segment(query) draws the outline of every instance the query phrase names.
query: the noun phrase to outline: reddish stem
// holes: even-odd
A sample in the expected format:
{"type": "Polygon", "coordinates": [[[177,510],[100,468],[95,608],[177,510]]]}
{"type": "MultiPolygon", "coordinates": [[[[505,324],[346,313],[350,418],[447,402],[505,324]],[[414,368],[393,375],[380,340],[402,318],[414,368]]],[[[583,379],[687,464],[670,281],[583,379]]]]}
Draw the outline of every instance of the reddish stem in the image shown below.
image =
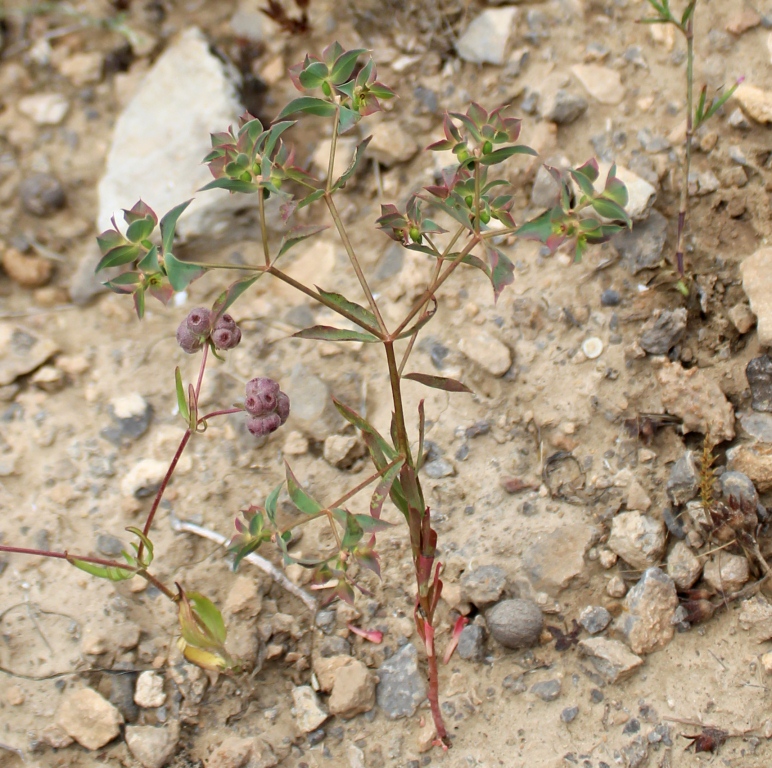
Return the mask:
{"type": "Polygon", "coordinates": [[[429,689],[428,696],[434,724],[437,731],[437,736],[444,746],[450,747],[451,745],[444,723],[441,712],[439,700],[439,680],[437,659],[433,634],[429,643],[431,652],[430,654],[427,646],[427,651],[429,675],[429,689]]]}
{"type": "Polygon", "coordinates": [[[226,415],[243,412],[244,409],[236,407],[232,408],[219,410],[217,411],[211,412],[199,418],[197,423],[199,424],[209,419],[217,416],[226,415]]]}
{"type": "MultiPolygon", "coordinates": [[[[192,434],[191,430],[187,429],[177,449],[155,498],[150,512],[143,528],[143,535],[147,536],[150,529],[157,510],[166,488],[188,442],[192,434]]],[[[137,560],[141,560],[143,554],[144,544],[140,540],[137,556],[137,560]]]]}
{"type": "Polygon", "coordinates": [[[195,391],[196,403],[198,402],[204,374],[206,367],[209,349],[209,345],[208,343],[204,345],[201,363],[196,387],[195,391]]]}
{"type": "Polygon", "coordinates": [[[66,551],[60,552],[36,549],[0,545],[0,551],[21,554],[25,554],[55,559],[74,560],[78,560],[108,567],[113,567],[127,570],[131,568],[127,564],[105,559],[88,556],[73,555],[66,551]]]}

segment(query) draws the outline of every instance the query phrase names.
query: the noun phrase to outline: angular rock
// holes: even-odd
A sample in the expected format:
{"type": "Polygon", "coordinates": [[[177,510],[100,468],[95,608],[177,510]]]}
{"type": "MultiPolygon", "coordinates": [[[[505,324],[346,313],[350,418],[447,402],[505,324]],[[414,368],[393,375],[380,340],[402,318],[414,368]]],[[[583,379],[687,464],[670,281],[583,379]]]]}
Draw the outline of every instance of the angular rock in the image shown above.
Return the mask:
{"type": "Polygon", "coordinates": [[[727,465],[730,470],[746,475],[762,494],[772,489],[772,445],[764,443],[753,443],[751,444],[741,444],[727,450],[727,465]]]}
{"type": "Polygon", "coordinates": [[[648,353],[654,355],[666,355],[681,339],[686,329],[687,321],[687,311],[684,307],[673,310],[657,310],[652,318],[644,324],[639,340],[640,347],[648,353]]]}
{"type": "MultiPolygon", "coordinates": [[[[748,333],[756,324],[756,318],[748,305],[744,302],[740,302],[729,309],[727,314],[732,323],[741,335],[748,333]]],[[[738,169],[743,173],[742,169],[738,169]]]]}
{"type": "Polygon", "coordinates": [[[509,599],[498,603],[486,611],[485,618],[488,629],[492,637],[504,647],[515,649],[531,647],[539,643],[544,621],[542,611],[533,601],[525,599],[509,599]]]}
{"type": "Polygon", "coordinates": [[[685,369],[678,363],[665,362],[655,373],[660,386],[662,402],[667,412],[683,419],[683,432],[697,431],[705,434],[709,431],[712,438],[717,442],[733,439],[735,434],[734,423],[735,419],[733,408],[717,384],[700,368],[685,369]]]}
{"type": "Polygon", "coordinates": [[[486,565],[472,570],[468,570],[463,573],[460,580],[461,592],[461,598],[463,602],[469,602],[481,608],[496,602],[500,599],[506,586],[506,574],[500,567],[493,565],[486,565]]]}
{"type": "Polygon", "coordinates": [[[370,129],[372,138],[367,148],[368,155],[387,168],[406,162],[416,155],[420,148],[414,136],[403,128],[399,122],[395,121],[381,122],[370,129]]]}
{"type": "Polygon", "coordinates": [[[156,708],[162,706],[166,700],[166,694],[164,691],[164,682],[163,677],[152,671],[148,670],[142,672],[138,677],[134,695],[134,701],[139,707],[146,708],[156,708]]]}
{"type": "Polygon", "coordinates": [[[539,101],[539,112],[543,119],[561,125],[567,125],[578,119],[588,109],[588,102],[582,95],[572,93],[563,88],[543,92],[539,101]]]}
{"type": "Polygon", "coordinates": [[[0,387],[13,383],[16,378],[32,372],[41,366],[58,351],[58,346],[52,340],[39,336],[31,330],[5,323],[0,323],[0,387]]]}
{"type": "Polygon", "coordinates": [[[375,693],[376,685],[374,676],[363,662],[349,657],[346,664],[342,665],[335,671],[331,694],[327,703],[330,714],[348,718],[371,710],[375,703],[375,693]]]}
{"type": "Polygon", "coordinates": [[[229,591],[223,608],[224,614],[231,616],[239,616],[241,620],[256,618],[262,609],[262,597],[255,579],[244,575],[238,575],[229,591]]]}
{"type": "MultiPolygon", "coordinates": [[[[212,179],[208,168],[200,162],[210,149],[209,133],[227,130],[229,125],[236,124],[242,109],[237,97],[235,75],[227,71],[223,63],[210,49],[210,44],[200,30],[191,26],[170,44],[148,71],[132,99],[117,119],[103,177],[99,184],[98,227],[103,230],[110,226],[110,218],[117,209],[129,208],[141,197],[160,216],[194,195],[199,188],[212,179]]],[[[230,213],[246,206],[242,196],[214,191],[198,195],[180,219],[178,230],[183,237],[220,234],[228,227],[230,213]]]]}
{"type": "Polygon", "coordinates": [[[637,480],[633,479],[629,486],[625,503],[627,510],[635,510],[645,512],[650,508],[652,503],[650,498],[643,487],[637,480]]]}
{"type": "Polygon", "coordinates": [[[739,623],[742,629],[750,633],[752,640],[759,643],[772,639],[772,605],[762,595],[757,595],[742,602],[738,618],[739,623]]]}
{"type": "Polygon", "coordinates": [[[123,719],[118,709],[104,699],[101,695],[91,688],[82,688],[68,691],[63,696],[56,715],[56,722],[65,732],[82,746],[90,750],[99,749],[118,736],[123,719]]]}
{"type": "Polygon", "coordinates": [[[340,469],[345,469],[350,468],[356,459],[364,455],[365,447],[359,438],[355,435],[339,435],[330,435],[324,442],[323,457],[330,465],[340,469]]]}
{"type": "Polygon", "coordinates": [[[608,626],[611,621],[612,617],[608,610],[601,606],[587,606],[581,613],[579,617],[579,624],[589,633],[593,635],[600,633],[608,626]]]}
{"type": "Polygon", "coordinates": [[[579,652],[588,657],[602,677],[609,683],[614,684],[628,677],[639,667],[643,664],[643,659],[633,653],[620,641],[599,637],[582,640],[578,645],[579,652]]]}
{"type": "Polygon", "coordinates": [[[66,203],[66,197],[64,189],[58,178],[49,173],[35,173],[23,179],[19,186],[18,191],[22,205],[27,212],[39,217],[46,217],[62,209],[66,203]]]}
{"type": "Polygon", "coordinates": [[[138,393],[132,393],[111,399],[108,410],[113,421],[111,425],[102,430],[101,435],[110,442],[119,445],[135,440],[144,434],[147,430],[152,417],[152,409],[149,403],[138,393]]]}
{"type": "Polygon", "coordinates": [[[628,270],[634,275],[643,270],[657,267],[660,262],[667,235],[668,222],[666,218],[656,210],[652,210],[646,221],[636,224],[632,230],[625,230],[614,235],[611,242],[625,263],[628,270]]]}
{"type": "Polygon", "coordinates": [[[737,555],[725,552],[719,552],[711,557],[705,565],[703,573],[704,580],[720,594],[731,594],[740,590],[750,577],[750,572],[748,560],[744,555],[737,555]]]}
{"type": "Polygon", "coordinates": [[[772,247],[762,247],[742,261],[740,267],[744,291],[749,300],[751,308],[757,319],[757,331],[760,344],[766,347],[772,346],[772,247]]]}
{"type": "Polygon", "coordinates": [[[638,582],[625,596],[625,610],[614,623],[614,629],[622,635],[634,653],[639,654],[649,653],[662,648],[672,639],[674,633],[673,616],[679,603],[675,586],[671,578],[658,568],[648,568],[638,582]]]}
{"type": "Polygon", "coordinates": [[[460,658],[472,661],[479,662],[483,660],[485,650],[484,645],[485,637],[484,630],[479,626],[475,624],[465,626],[459,637],[457,651],[460,658]]]}
{"type": "Polygon", "coordinates": [[[503,342],[485,332],[465,334],[460,341],[458,347],[465,356],[496,377],[501,377],[508,371],[512,364],[512,352],[503,342]]]}
{"type": "Polygon", "coordinates": [[[38,125],[59,125],[64,119],[69,109],[69,101],[60,93],[38,93],[21,98],[18,102],[19,111],[38,125]]]}
{"type": "MultiPolygon", "coordinates": [[[[617,166],[616,175],[627,187],[628,195],[628,202],[624,207],[634,223],[644,221],[649,217],[658,192],[655,187],[647,181],[623,166],[617,166]]],[[[595,183],[596,188],[601,190],[611,166],[609,163],[599,163],[600,178],[595,183]]]]}
{"type": "Polygon", "coordinates": [[[512,33],[513,24],[518,12],[517,8],[510,7],[485,10],[469,24],[456,43],[456,49],[459,55],[463,60],[479,64],[488,63],[501,66],[505,63],[508,42],[512,33]]]}
{"type": "Polygon", "coordinates": [[[418,655],[416,649],[411,643],[408,643],[378,668],[379,681],[376,691],[376,699],[379,707],[390,720],[412,716],[418,707],[426,699],[427,689],[425,678],[418,666],[418,655]]]}
{"type": "Polygon", "coordinates": [[[293,369],[290,377],[282,387],[289,397],[292,405],[290,420],[294,428],[298,429],[311,439],[322,441],[342,425],[342,420],[334,409],[328,386],[324,381],[315,375],[302,364],[298,364],[293,369]]]}
{"type": "Polygon", "coordinates": [[[321,706],[317,696],[312,687],[308,685],[293,687],[293,707],[292,712],[298,729],[305,734],[315,730],[330,716],[321,706]]]}
{"type": "Polygon", "coordinates": [[[668,575],[673,581],[679,590],[686,590],[692,587],[699,578],[702,572],[702,564],[685,542],[677,541],[668,555],[666,569],[668,575]]]}
{"type": "Polygon", "coordinates": [[[126,497],[145,498],[154,494],[160,486],[168,469],[168,463],[153,459],[142,459],[130,469],[123,478],[120,485],[122,495],[126,497]]]}
{"type": "Polygon", "coordinates": [[[729,470],[722,473],[719,477],[719,482],[723,499],[727,501],[732,497],[747,502],[754,507],[759,506],[759,497],[758,492],[753,482],[748,476],[741,472],[733,471],[729,470]]]}
{"type": "Polygon", "coordinates": [[[625,97],[625,90],[617,71],[595,64],[577,64],[570,69],[586,90],[594,99],[602,104],[611,105],[619,105],[625,97]]]}
{"type": "Polygon", "coordinates": [[[342,667],[346,666],[352,659],[351,655],[342,654],[330,656],[314,656],[313,661],[313,670],[319,684],[320,690],[325,693],[330,693],[335,682],[337,671],[342,667]]]}
{"type": "Polygon", "coordinates": [[[596,537],[596,531],[591,526],[581,523],[571,523],[549,533],[538,534],[524,552],[522,562],[528,576],[536,589],[554,593],[566,588],[572,580],[579,576],[585,569],[584,556],[596,537]]]}
{"type": "Polygon", "coordinates": [[[434,479],[440,479],[446,477],[451,477],[456,475],[456,470],[453,464],[445,459],[441,458],[437,458],[424,464],[423,471],[427,477],[434,479]]]}
{"type": "Polygon", "coordinates": [[[666,540],[666,529],[664,523],[649,516],[643,515],[636,511],[629,511],[616,515],[612,521],[610,534],[607,543],[609,548],[634,568],[643,570],[659,563],[664,555],[666,540]]]}
{"type": "Polygon", "coordinates": [[[176,724],[168,727],[142,726],[128,725],[125,732],[125,740],[131,754],[141,763],[144,768],[163,768],[174,753],[179,739],[179,730],[176,724]]]}
{"type": "Polygon", "coordinates": [[[772,412],[772,359],[766,355],[762,355],[749,361],[746,367],[746,377],[751,391],[753,411],[772,412]]]}
{"type": "Polygon", "coordinates": [[[546,702],[550,702],[555,700],[559,697],[561,690],[561,685],[560,680],[554,679],[552,680],[540,681],[531,686],[530,691],[539,698],[546,702]]]}
{"type": "Polygon", "coordinates": [[[666,486],[666,490],[669,500],[676,506],[680,506],[694,498],[699,488],[699,475],[694,452],[688,451],[675,462],[671,470],[666,486]]]}
{"type": "Polygon", "coordinates": [[[225,739],[209,757],[205,764],[206,768],[272,768],[277,765],[279,761],[273,752],[272,747],[261,738],[244,738],[237,736],[232,736],[225,739]]]}
{"type": "Polygon", "coordinates": [[[737,89],[734,94],[734,98],[739,102],[744,112],[752,119],[758,123],[772,123],[772,92],[744,82],[737,89]]]}
{"type": "Polygon", "coordinates": [[[752,411],[738,414],[743,429],[750,437],[763,443],[772,443],[772,414],[768,413],[752,411]]]}

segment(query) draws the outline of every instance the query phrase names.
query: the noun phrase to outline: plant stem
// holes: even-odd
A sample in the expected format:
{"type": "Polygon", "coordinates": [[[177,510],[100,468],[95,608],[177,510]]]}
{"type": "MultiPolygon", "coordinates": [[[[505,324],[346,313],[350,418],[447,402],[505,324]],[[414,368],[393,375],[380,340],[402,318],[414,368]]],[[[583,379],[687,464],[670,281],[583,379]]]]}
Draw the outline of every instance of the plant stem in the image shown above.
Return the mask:
{"type": "MultiPolygon", "coordinates": [[[[184,434],[166,473],[166,474],[157,492],[150,512],[143,528],[143,535],[147,537],[157,510],[166,488],[192,434],[191,430],[187,429],[184,434]]],[[[137,560],[141,560],[143,553],[144,546],[141,540],[137,552],[137,560]]]]}
{"type": "Polygon", "coordinates": [[[353,268],[372,311],[376,318],[382,334],[387,335],[388,331],[377,304],[357,258],[347,232],[343,224],[336,206],[330,192],[326,192],[324,198],[342,242],[346,250],[353,268]]]}
{"type": "Polygon", "coordinates": [[[399,368],[396,360],[393,341],[383,341],[387,361],[394,408],[394,413],[397,442],[396,449],[405,457],[406,465],[414,466],[413,459],[411,454],[404,414],[399,368]]]}
{"type": "Polygon", "coordinates": [[[338,129],[340,110],[339,106],[337,106],[333,123],[330,154],[328,162],[327,176],[325,189],[327,194],[330,195],[333,182],[332,177],[333,177],[334,163],[337,149],[338,129]]]}
{"type": "Polygon", "coordinates": [[[687,122],[685,152],[685,159],[683,165],[683,174],[680,195],[676,252],[676,264],[679,274],[682,278],[685,274],[684,261],[684,235],[688,204],[688,192],[693,133],[693,80],[694,46],[693,20],[695,11],[688,19],[685,27],[678,26],[686,38],[687,50],[687,68],[686,72],[687,88],[687,122]]]}
{"type": "Polygon", "coordinates": [[[264,256],[266,267],[270,266],[271,261],[270,257],[265,216],[265,203],[262,189],[258,190],[259,204],[259,216],[264,256]]]}
{"type": "Polygon", "coordinates": [[[231,414],[243,412],[244,409],[236,407],[233,408],[225,409],[215,411],[208,413],[203,416],[199,417],[197,423],[200,424],[211,418],[218,416],[231,414]]]}
{"type": "Polygon", "coordinates": [[[403,458],[399,456],[383,467],[383,469],[373,474],[343,495],[329,506],[330,509],[339,507],[344,503],[373,482],[381,477],[385,474],[403,458]]]}
{"type": "Polygon", "coordinates": [[[198,379],[195,391],[196,405],[198,401],[202,384],[207,362],[209,350],[209,344],[208,342],[204,344],[198,379]]]}

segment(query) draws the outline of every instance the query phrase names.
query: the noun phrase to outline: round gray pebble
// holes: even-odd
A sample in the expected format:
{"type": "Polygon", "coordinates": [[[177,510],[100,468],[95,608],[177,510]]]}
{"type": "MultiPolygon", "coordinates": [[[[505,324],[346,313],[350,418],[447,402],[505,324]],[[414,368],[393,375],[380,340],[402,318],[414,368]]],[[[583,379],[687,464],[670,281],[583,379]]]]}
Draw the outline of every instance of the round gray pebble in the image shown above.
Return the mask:
{"type": "Polygon", "coordinates": [[[65,206],[66,198],[63,186],[54,175],[46,173],[35,173],[21,181],[19,187],[19,193],[23,208],[28,212],[39,217],[49,216],[65,206]]]}
{"type": "Polygon", "coordinates": [[[566,707],[561,713],[560,718],[562,722],[567,723],[571,723],[577,716],[579,712],[579,708],[576,706],[566,707]]]}
{"type": "Polygon", "coordinates": [[[534,646],[538,643],[543,627],[543,615],[538,606],[532,601],[524,599],[510,599],[499,602],[488,610],[485,614],[485,619],[490,633],[496,641],[505,647],[515,649],[534,646]]]}

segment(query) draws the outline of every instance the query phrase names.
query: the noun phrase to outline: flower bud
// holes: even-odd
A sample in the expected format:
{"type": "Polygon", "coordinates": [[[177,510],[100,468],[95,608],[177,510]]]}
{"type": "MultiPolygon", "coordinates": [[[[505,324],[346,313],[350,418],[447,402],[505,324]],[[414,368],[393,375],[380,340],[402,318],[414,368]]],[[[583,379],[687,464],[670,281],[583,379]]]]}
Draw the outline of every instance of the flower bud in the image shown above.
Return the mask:
{"type": "Polygon", "coordinates": [[[483,143],[482,148],[482,153],[485,155],[492,153],[493,147],[491,140],[487,140],[483,143]]]}
{"type": "Polygon", "coordinates": [[[185,323],[191,332],[199,336],[208,336],[211,329],[211,313],[209,309],[205,308],[195,308],[188,313],[185,323]]]}
{"type": "Polygon", "coordinates": [[[330,85],[329,82],[325,81],[322,84],[322,90],[324,94],[329,98],[332,94],[332,90],[330,85]]]}
{"type": "Polygon", "coordinates": [[[193,354],[201,349],[203,345],[203,337],[192,332],[188,327],[187,320],[183,320],[179,326],[176,333],[176,338],[179,345],[186,354],[193,354]]]}
{"type": "Polygon", "coordinates": [[[257,437],[263,437],[275,431],[281,426],[282,422],[278,414],[272,413],[267,415],[252,417],[247,423],[247,427],[250,433],[257,437]]]}
{"type": "Polygon", "coordinates": [[[490,214],[487,210],[483,210],[480,214],[480,218],[481,222],[485,224],[489,223],[491,219],[491,215],[490,214]]]}
{"type": "Polygon", "coordinates": [[[465,147],[461,147],[456,153],[457,158],[459,162],[463,163],[465,161],[469,158],[469,152],[465,147]]]}
{"type": "Polygon", "coordinates": [[[215,347],[220,350],[225,350],[232,349],[240,343],[242,335],[240,330],[231,316],[227,314],[223,314],[217,321],[211,335],[212,341],[215,347]]]}
{"type": "Polygon", "coordinates": [[[280,390],[278,382],[266,377],[258,377],[248,382],[246,388],[245,409],[250,416],[247,426],[250,432],[256,436],[264,436],[274,431],[286,421],[290,412],[290,402],[288,396],[280,390]]]}
{"type": "Polygon", "coordinates": [[[421,233],[419,227],[414,226],[409,229],[409,235],[411,240],[415,243],[421,243],[421,233]]]}

